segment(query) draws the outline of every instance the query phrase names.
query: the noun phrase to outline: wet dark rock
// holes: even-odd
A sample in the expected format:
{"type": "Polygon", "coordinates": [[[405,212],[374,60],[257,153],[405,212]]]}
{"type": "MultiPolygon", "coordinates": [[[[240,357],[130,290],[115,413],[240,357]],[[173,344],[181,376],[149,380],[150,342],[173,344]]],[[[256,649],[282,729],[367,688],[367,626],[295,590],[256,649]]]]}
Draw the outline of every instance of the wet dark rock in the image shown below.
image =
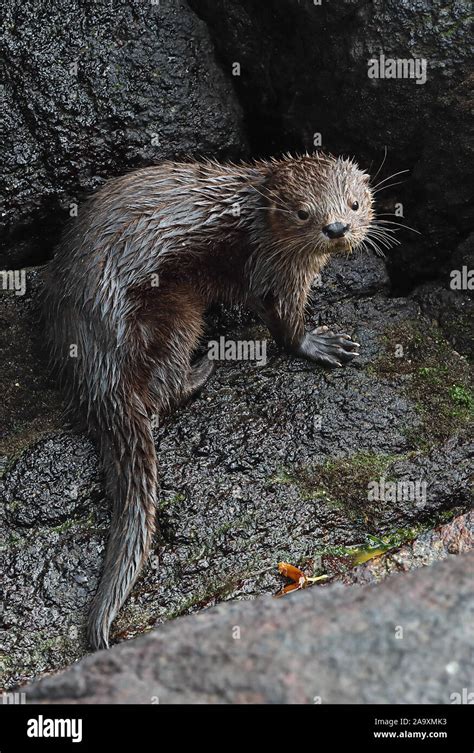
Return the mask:
{"type": "Polygon", "coordinates": [[[312,291],[315,309],[329,307],[332,303],[349,298],[360,297],[366,297],[374,295],[388,293],[390,285],[385,262],[380,258],[374,255],[367,255],[359,251],[361,258],[355,262],[353,256],[347,257],[343,256],[334,258],[331,262],[330,274],[324,274],[313,283],[312,291]]]}
{"type": "Polygon", "coordinates": [[[404,217],[398,220],[420,230],[422,237],[402,230],[403,246],[390,254],[390,274],[397,291],[406,292],[416,283],[435,278],[444,261],[452,255],[459,241],[471,231],[473,214],[470,191],[474,178],[473,127],[471,114],[473,70],[470,46],[470,3],[466,0],[447,5],[443,0],[373,0],[354,0],[316,5],[308,0],[190,0],[190,5],[208,24],[225,71],[231,71],[233,63],[240,62],[241,74],[233,79],[245,112],[248,131],[254,153],[269,155],[283,151],[314,149],[314,134],[322,135],[322,149],[353,155],[374,174],[380,166],[387,146],[387,160],[377,180],[404,169],[410,172],[393,180],[408,179],[393,190],[380,193],[382,212],[394,212],[395,203],[403,203],[404,217]],[[426,60],[426,83],[420,85],[413,79],[368,78],[368,61],[380,56],[398,59],[426,60]]]}
{"type": "MultiPolygon", "coordinates": [[[[323,557],[368,547],[371,536],[381,537],[387,546],[398,547],[471,508],[469,478],[472,467],[472,446],[468,438],[465,406],[451,395],[449,378],[443,376],[447,391],[412,392],[425,358],[456,374],[463,399],[468,393],[468,367],[413,299],[388,298],[385,265],[377,257],[360,255],[348,260],[333,260],[316,288],[309,323],[323,322],[353,334],[361,344],[361,356],[353,366],[331,372],[281,354],[269,339],[265,365],[242,361],[221,363],[200,396],[174,414],[156,433],[161,478],[160,535],[149,563],[114,626],[113,641],[121,641],[182,614],[191,613],[224,600],[249,599],[263,593],[274,593],[283,585],[276,566],[281,560],[307,566],[318,575],[323,557]],[[368,498],[368,483],[382,478],[426,482],[426,495],[419,499],[401,497],[395,501],[368,498]],[[455,413],[448,438],[434,440],[426,425],[433,393],[445,400],[443,411],[455,413]],[[416,352],[393,362],[394,332],[417,342],[416,352]],[[428,344],[441,338],[443,346],[431,352],[428,344]]],[[[93,444],[75,432],[47,434],[9,466],[3,481],[4,572],[6,593],[3,642],[5,681],[9,686],[71,663],[88,651],[83,637],[87,610],[98,581],[110,519],[110,504],[104,500],[93,444]]],[[[269,338],[264,327],[243,315],[234,320],[214,314],[208,336],[269,338]]],[[[324,568],[332,575],[336,569],[327,559],[324,568]]],[[[28,326],[23,336],[29,339],[34,331],[28,326]]]]}
{"type": "Polygon", "coordinates": [[[472,682],[472,639],[469,627],[474,605],[471,577],[474,556],[466,554],[410,574],[396,576],[375,587],[369,586],[312,588],[280,600],[260,598],[250,603],[226,603],[197,615],[179,619],[137,639],[87,657],[67,671],[25,688],[27,702],[44,703],[307,703],[339,703],[448,704],[472,682]]]}
{"type": "MultiPolygon", "coordinates": [[[[0,363],[0,382],[2,386],[2,399],[0,405],[0,457],[11,459],[41,434],[61,427],[61,403],[54,383],[50,377],[46,365],[46,355],[40,349],[44,339],[40,322],[39,294],[42,286],[41,271],[35,267],[16,271],[24,276],[24,294],[19,295],[13,290],[1,290],[0,323],[0,345],[2,356],[0,363]]],[[[17,276],[18,289],[21,293],[22,278],[17,276]]]]}
{"type": "Polygon", "coordinates": [[[53,7],[38,8],[33,4],[4,3],[6,75],[4,105],[6,128],[3,191],[8,232],[2,265],[9,268],[40,262],[51,254],[58,232],[68,217],[71,203],[77,203],[107,177],[166,158],[195,154],[229,157],[241,156],[245,146],[240,111],[228,76],[224,75],[215,61],[213,46],[206,27],[182,0],[154,4],[137,0],[121,0],[112,7],[100,0],[86,3],[58,0],[53,7]]]}
{"type": "Polygon", "coordinates": [[[28,453],[23,454],[15,465],[9,477],[8,488],[5,497],[6,522],[14,527],[32,527],[36,525],[60,525],[75,517],[89,513],[91,504],[101,499],[102,493],[100,476],[97,469],[97,458],[88,440],[78,435],[59,434],[39,441],[28,453]],[[38,476],[37,467],[42,469],[41,477],[38,476]]]}
{"type": "Polygon", "coordinates": [[[420,305],[424,313],[437,322],[445,335],[459,352],[469,357],[474,353],[474,337],[472,324],[474,320],[474,281],[472,276],[474,268],[474,232],[460,244],[450,263],[445,266],[439,281],[426,283],[420,286],[414,290],[412,296],[420,305]]]}
{"type": "Polygon", "coordinates": [[[457,351],[467,356],[471,356],[474,351],[473,329],[472,324],[474,320],[474,299],[466,293],[446,289],[436,282],[426,283],[415,290],[413,296],[428,316],[437,322],[445,335],[450,340],[457,351]]]}

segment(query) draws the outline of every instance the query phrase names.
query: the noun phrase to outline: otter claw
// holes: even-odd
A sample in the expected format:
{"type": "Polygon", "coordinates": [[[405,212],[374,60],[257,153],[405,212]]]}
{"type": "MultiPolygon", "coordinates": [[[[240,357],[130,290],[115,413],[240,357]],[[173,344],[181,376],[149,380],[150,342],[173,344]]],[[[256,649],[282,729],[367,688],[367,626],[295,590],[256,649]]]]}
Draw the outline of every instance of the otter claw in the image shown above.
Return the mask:
{"type": "Polygon", "coordinates": [[[358,350],[360,345],[351,339],[351,337],[345,333],[338,334],[332,331],[327,326],[317,328],[312,332],[306,334],[303,339],[298,350],[298,354],[305,357],[323,364],[324,365],[342,367],[344,363],[348,363],[359,355],[358,350]]]}

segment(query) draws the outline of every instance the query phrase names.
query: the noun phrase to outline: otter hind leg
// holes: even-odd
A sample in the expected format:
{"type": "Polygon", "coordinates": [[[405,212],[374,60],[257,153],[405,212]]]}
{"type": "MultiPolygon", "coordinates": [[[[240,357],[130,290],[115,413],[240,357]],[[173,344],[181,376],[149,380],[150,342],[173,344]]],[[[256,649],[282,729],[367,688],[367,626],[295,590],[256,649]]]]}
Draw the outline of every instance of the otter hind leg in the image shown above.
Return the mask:
{"type": "Polygon", "coordinates": [[[185,397],[191,398],[199,393],[204,385],[215,369],[215,364],[206,355],[202,357],[192,365],[185,392],[185,397]]]}
{"type": "Polygon", "coordinates": [[[165,412],[185,401],[200,390],[213,369],[213,363],[205,356],[192,365],[192,357],[198,346],[204,330],[204,302],[191,284],[171,282],[162,287],[146,311],[146,323],[150,334],[149,357],[154,365],[150,377],[150,391],[154,403],[165,412]]]}

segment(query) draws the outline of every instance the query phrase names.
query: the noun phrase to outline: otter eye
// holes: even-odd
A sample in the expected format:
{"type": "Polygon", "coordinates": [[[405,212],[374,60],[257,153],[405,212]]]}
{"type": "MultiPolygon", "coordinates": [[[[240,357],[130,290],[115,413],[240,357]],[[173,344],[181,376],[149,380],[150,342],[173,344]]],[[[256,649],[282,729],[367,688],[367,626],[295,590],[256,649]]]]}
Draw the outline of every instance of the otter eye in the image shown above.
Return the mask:
{"type": "Polygon", "coordinates": [[[301,209],[297,211],[297,214],[298,218],[302,221],[306,221],[310,218],[308,217],[310,216],[308,211],[304,209],[301,209]]]}
{"type": "Polygon", "coordinates": [[[354,201],[351,206],[351,209],[355,211],[357,211],[359,208],[359,202],[355,201],[354,201]]]}

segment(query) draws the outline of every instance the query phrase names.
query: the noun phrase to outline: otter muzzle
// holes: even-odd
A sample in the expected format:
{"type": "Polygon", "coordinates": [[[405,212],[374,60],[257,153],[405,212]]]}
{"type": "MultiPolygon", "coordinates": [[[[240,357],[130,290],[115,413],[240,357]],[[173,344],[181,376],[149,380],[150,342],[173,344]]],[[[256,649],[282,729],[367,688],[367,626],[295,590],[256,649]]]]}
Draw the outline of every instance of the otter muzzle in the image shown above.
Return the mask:
{"type": "Polygon", "coordinates": [[[327,225],[322,228],[323,233],[329,238],[332,239],[342,238],[346,233],[349,229],[349,225],[340,222],[336,222],[327,225]]]}

